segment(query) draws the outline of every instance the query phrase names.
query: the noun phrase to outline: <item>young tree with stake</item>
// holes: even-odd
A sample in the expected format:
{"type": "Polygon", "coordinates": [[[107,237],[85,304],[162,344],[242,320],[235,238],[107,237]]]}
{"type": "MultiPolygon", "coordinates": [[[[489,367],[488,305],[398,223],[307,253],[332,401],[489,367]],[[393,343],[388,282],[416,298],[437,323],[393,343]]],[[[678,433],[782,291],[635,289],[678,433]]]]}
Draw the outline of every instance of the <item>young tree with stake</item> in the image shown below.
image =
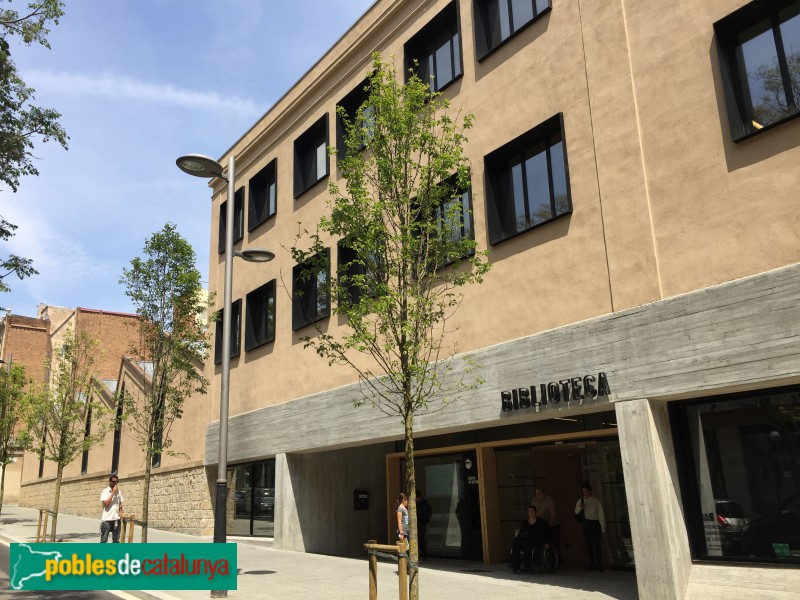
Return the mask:
{"type": "Polygon", "coordinates": [[[464,202],[464,193],[469,187],[469,164],[464,154],[465,132],[471,127],[473,116],[448,116],[449,102],[432,93],[429,85],[413,75],[406,84],[398,83],[396,71],[376,54],[366,90],[368,98],[352,117],[339,109],[346,126],[346,153],[337,164],[345,180],[345,189],[330,183],[330,213],[320,219],[316,233],[302,233],[291,250],[294,260],[303,266],[301,278],[318,278],[329,269],[324,240],[339,239],[348,252],[339,258],[338,273],[328,281],[330,296],[337,301],[333,313],[345,317],[341,330],[329,335],[317,328],[317,336],[305,338],[306,344],[331,363],[345,364],[355,370],[361,383],[362,396],[355,404],[369,403],[389,416],[400,418],[404,424],[406,485],[409,502],[410,530],[411,598],[419,598],[417,521],[414,459],[413,416],[440,409],[458,393],[481,382],[476,378],[468,381],[471,363],[466,359],[462,376],[457,375],[451,320],[461,300],[461,287],[481,282],[489,267],[485,252],[478,252],[471,231],[471,212],[464,202]]]}

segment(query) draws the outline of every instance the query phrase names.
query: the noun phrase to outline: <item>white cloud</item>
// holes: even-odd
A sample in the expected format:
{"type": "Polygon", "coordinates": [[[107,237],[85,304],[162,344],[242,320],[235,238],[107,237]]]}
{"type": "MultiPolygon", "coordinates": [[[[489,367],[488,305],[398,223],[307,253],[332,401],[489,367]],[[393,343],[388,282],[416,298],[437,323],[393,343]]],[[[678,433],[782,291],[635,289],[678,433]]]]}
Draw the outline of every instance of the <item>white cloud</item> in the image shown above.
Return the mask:
{"type": "Polygon", "coordinates": [[[52,93],[97,96],[166,105],[179,106],[202,110],[232,111],[246,117],[259,117],[266,108],[250,100],[232,96],[222,96],[214,92],[202,92],[191,90],[180,89],[168,84],[156,84],[118,75],[108,74],[94,76],[77,73],[56,72],[36,69],[24,72],[25,79],[34,88],[52,93]]]}

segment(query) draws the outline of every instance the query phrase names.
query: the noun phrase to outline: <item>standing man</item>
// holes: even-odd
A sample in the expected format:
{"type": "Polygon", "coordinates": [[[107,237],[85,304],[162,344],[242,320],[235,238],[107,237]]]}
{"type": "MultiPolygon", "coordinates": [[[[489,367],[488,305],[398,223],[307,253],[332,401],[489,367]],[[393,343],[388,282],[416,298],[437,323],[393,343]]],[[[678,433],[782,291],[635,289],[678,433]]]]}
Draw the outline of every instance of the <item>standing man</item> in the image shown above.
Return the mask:
{"type": "Polygon", "coordinates": [[[582,488],[582,497],[576,502],[575,511],[576,516],[582,510],[584,513],[585,519],[583,523],[583,530],[590,562],[589,570],[603,571],[601,555],[601,546],[602,538],[605,528],[605,519],[602,505],[599,500],[592,496],[592,487],[588,482],[584,482],[582,488]]]}
{"type": "Polygon", "coordinates": [[[531,504],[536,507],[538,518],[547,522],[550,530],[550,543],[558,555],[560,551],[561,528],[554,502],[551,496],[545,494],[541,486],[535,487],[535,494],[531,504]]]}
{"type": "Polygon", "coordinates": [[[101,543],[107,543],[109,532],[113,532],[112,539],[114,543],[119,543],[120,533],[120,514],[122,510],[123,496],[118,486],[119,480],[117,475],[111,475],[109,478],[109,486],[104,489],[101,494],[100,499],[102,507],[101,522],[101,543]]]}
{"type": "Polygon", "coordinates": [[[420,489],[416,488],[416,502],[418,521],[418,533],[420,557],[421,560],[427,560],[427,543],[426,528],[432,517],[432,508],[423,495],[420,489]]]}

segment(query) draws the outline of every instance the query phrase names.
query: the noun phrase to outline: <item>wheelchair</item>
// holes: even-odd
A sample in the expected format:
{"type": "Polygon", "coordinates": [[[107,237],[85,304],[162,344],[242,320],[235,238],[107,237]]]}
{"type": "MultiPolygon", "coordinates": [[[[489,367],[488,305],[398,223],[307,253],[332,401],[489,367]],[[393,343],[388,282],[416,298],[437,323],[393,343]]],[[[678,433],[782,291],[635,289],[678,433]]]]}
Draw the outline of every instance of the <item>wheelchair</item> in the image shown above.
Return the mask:
{"type": "MultiPolygon", "coordinates": [[[[549,574],[554,572],[558,569],[559,561],[558,554],[552,545],[540,545],[533,548],[531,554],[531,563],[528,569],[523,568],[520,570],[533,572],[538,569],[539,574],[545,573],[549,574]]],[[[514,550],[512,545],[512,549],[509,555],[509,565],[517,574],[517,569],[514,569],[514,565],[513,554],[514,550]]],[[[522,562],[522,556],[520,556],[520,565],[522,562]]],[[[523,550],[519,552],[522,554],[523,550]]]]}

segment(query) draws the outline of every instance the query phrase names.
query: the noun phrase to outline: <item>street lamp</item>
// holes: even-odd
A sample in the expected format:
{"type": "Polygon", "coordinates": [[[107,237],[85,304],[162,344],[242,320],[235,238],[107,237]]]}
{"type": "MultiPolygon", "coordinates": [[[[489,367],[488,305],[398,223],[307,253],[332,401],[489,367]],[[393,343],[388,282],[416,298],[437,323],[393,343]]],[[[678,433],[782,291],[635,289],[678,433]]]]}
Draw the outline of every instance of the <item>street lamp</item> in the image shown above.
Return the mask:
{"type": "Polygon", "coordinates": [[[233,246],[235,176],[235,158],[232,153],[229,157],[226,177],[223,173],[223,167],[215,160],[205,155],[189,154],[177,159],[176,164],[181,170],[190,175],[205,178],[217,177],[226,180],[228,185],[227,193],[223,309],[222,338],[222,360],[217,488],[215,506],[214,543],[225,543],[226,539],[227,458],[228,418],[230,369],[232,268],[234,255],[250,262],[268,262],[276,256],[267,250],[251,249],[234,252],[233,246]]]}

